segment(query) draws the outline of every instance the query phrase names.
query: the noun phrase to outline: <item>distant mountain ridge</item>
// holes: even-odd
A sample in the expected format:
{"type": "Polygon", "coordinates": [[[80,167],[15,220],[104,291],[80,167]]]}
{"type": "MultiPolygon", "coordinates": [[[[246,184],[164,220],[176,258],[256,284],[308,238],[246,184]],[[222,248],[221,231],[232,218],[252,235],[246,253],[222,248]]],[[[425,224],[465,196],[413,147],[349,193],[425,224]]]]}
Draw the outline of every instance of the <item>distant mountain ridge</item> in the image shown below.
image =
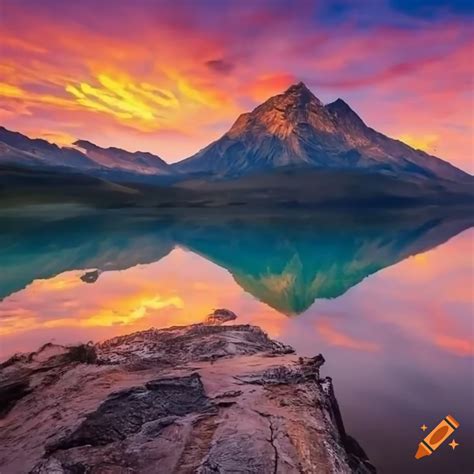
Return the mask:
{"type": "Polygon", "coordinates": [[[71,148],[62,148],[43,139],[32,139],[20,133],[11,131],[3,127],[0,127],[0,164],[7,164],[21,165],[29,167],[69,167],[81,170],[86,170],[96,168],[97,164],[78,150],[71,148]]]}
{"type": "Polygon", "coordinates": [[[146,174],[172,174],[171,166],[158,156],[147,152],[131,152],[115,147],[103,148],[85,140],[78,140],[73,144],[80,149],[87,157],[91,159],[99,165],[108,168],[117,168],[124,170],[146,174]]]}
{"type": "Polygon", "coordinates": [[[326,106],[301,82],[288,88],[284,93],[272,97],[249,113],[242,114],[227,133],[196,154],[171,166],[184,173],[207,173],[225,176],[241,176],[254,172],[289,166],[342,169],[362,169],[371,172],[380,172],[407,177],[438,178],[459,181],[469,180],[471,176],[446,162],[384,135],[368,127],[356,113],[341,99],[326,106]]]}
{"type": "Polygon", "coordinates": [[[167,175],[173,173],[170,166],[158,156],[144,152],[130,152],[117,148],[102,148],[90,142],[80,139],[73,144],[77,147],[61,147],[41,139],[32,139],[20,133],[10,131],[0,126],[0,164],[18,165],[33,168],[37,167],[44,168],[68,168],[80,171],[87,174],[102,171],[118,171],[150,175],[167,175]]]}

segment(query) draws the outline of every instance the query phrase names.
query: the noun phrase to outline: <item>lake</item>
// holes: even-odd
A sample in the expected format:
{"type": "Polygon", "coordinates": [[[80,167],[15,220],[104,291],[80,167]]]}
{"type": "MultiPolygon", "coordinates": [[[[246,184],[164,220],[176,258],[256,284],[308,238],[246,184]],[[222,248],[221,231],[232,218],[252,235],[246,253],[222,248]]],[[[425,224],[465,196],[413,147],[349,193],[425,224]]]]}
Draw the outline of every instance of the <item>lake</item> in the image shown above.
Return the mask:
{"type": "Polygon", "coordinates": [[[300,211],[285,215],[257,213],[199,211],[164,215],[142,210],[94,212],[76,208],[47,206],[0,214],[0,360],[16,352],[33,351],[45,342],[68,343],[95,341],[151,327],[163,327],[200,322],[215,308],[229,308],[238,314],[237,323],[258,324],[272,337],[292,345],[300,355],[312,356],[322,352],[326,360],[321,373],[332,377],[347,431],[359,441],[380,473],[471,473],[473,469],[474,422],[473,403],[473,294],[474,280],[472,219],[467,211],[450,209],[448,213],[435,209],[392,211],[312,213],[300,211]],[[431,456],[417,461],[413,454],[424,435],[420,427],[425,423],[430,430],[449,413],[461,423],[454,436],[459,445],[455,451],[445,443],[431,456]]]}

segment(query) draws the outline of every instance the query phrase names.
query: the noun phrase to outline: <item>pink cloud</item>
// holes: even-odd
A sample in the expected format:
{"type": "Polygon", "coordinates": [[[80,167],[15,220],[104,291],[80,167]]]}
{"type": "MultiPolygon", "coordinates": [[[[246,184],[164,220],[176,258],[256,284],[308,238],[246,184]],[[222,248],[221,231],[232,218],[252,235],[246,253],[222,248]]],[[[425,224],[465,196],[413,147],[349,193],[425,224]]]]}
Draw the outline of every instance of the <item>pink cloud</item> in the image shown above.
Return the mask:
{"type": "Polygon", "coordinates": [[[240,113],[286,88],[292,81],[302,79],[327,101],[342,95],[373,127],[393,136],[437,136],[436,150],[430,150],[460,166],[472,170],[469,151],[472,147],[472,117],[470,113],[473,39],[470,25],[461,19],[449,17],[432,22],[415,22],[416,28],[379,24],[360,29],[355,17],[334,26],[317,17],[323,8],[305,0],[290,8],[287,3],[263,2],[258,5],[221,5],[217,22],[206,6],[191,8],[185,4],[159,4],[133,8],[128,3],[114,2],[112,15],[110,2],[93,3],[85,2],[56,6],[53,20],[51,3],[11,3],[3,7],[6,20],[1,23],[2,57],[0,67],[3,81],[22,90],[22,96],[12,98],[0,93],[0,117],[4,125],[22,131],[34,128],[51,130],[54,121],[58,137],[72,132],[62,123],[75,122],[78,136],[88,140],[107,135],[110,147],[120,142],[129,149],[143,149],[140,139],[155,152],[173,161],[188,155],[217,138],[222,127],[215,131],[212,124],[231,124],[240,113]],[[156,111],[156,119],[145,124],[82,106],[67,93],[66,87],[83,83],[96,87],[99,74],[105,74],[127,85],[138,87],[143,84],[181,94],[180,108],[173,113],[168,110],[156,111]],[[227,65],[218,74],[209,64],[227,65]],[[39,91],[55,100],[38,100],[39,91]],[[125,17],[127,24],[126,32],[123,27],[125,17]]]}
{"type": "Polygon", "coordinates": [[[321,317],[315,324],[317,332],[327,344],[348,349],[369,352],[375,352],[380,350],[380,346],[376,343],[359,339],[348,334],[337,328],[334,322],[328,317],[321,317]]]}

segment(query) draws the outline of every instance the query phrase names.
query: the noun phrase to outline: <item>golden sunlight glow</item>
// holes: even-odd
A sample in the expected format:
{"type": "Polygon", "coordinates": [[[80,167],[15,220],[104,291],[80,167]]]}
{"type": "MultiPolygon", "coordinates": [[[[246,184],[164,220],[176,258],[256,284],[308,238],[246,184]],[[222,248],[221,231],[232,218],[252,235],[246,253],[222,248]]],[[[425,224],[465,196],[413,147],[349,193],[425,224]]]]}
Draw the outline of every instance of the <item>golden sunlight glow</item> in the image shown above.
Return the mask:
{"type": "Polygon", "coordinates": [[[40,138],[56,144],[59,146],[70,146],[76,141],[75,137],[67,133],[63,133],[55,131],[40,129],[28,131],[28,136],[35,138],[40,138]]]}
{"type": "MultiPolygon", "coordinates": [[[[204,87],[197,87],[181,75],[174,71],[169,71],[163,81],[168,84],[167,88],[144,82],[135,82],[123,73],[106,74],[102,73],[97,73],[94,78],[94,82],[82,82],[74,84],[67,84],[64,89],[71,96],[75,104],[92,111],[102,113],[113,117],[125,125],[144,131],[158,130],[162,128],[171,128],[175,126],[186,128],[188,123],[195,122],[195,116],[203,107],[213,109],[223,106],[221,112],[227,113],[225,106],[230,104],[225,99],[214,92],[204,87]]],[[[12,90],[9,94],[18,94],[19,92],[12,90]]]]}
{"type": "Polygon", "coordinates": [[[4,323],[0,328],[0,335],[6,338],[16,338],[20,334],[36,332],[39,338],[46,331],[66,331],[74,341],[75,334],[87,334],[86,339],[102,339],[123,333],[154,327],[164,327],[202,322],[213,309],[221,307],[240,308],[245,304],[245,310],[239,314],[239,321],[260,325],[273,337],[280,335],[289,321],[287,317],[259,302],[248,298],[227,272],[202,258],[180,249],[176,249],[160,262],[133,267],[123,271],[104,271],[94,284],[84,283],[80,278],[84,271],[68,271],[47,280],[36,280],[20,292],[5,299],[0,307],[0,317],[4,323]],[[187,279],[182,278],[179,268],[188,268],[187,279]]]}
{"type": "Polygon", "coordinates": [[[436,146],[439,140],[439,136],[435,134],[416,135],[408,134],[403,134],[398,137],[398,139],[416,149],[417,149],[432,153],[435,152],[436,146]]]}
{"type": "Polygon", "coordinates": [[[16,98],[20,98],[24,96],[24,92],[18,87],[8,84],[4,83],[0,83],[0,96],[5,97],[16,98]]]}
{"type": "Polygon", "coordinates": [[[213,94],[208,91],[203,90],[199,90],[191,86],[186,80],[180,79],[178,82],[178,86],[179,90],[184,96],[193,101],[200,104],[213,108],[217,108],[220,104],[217,98],[213,94]]]}
{"type": "Polygon", "coordinates": [[[70,108],[74,105],[70,101],[53,95],[33,93],[19,87],[6,83],[0,83],[0,98],[15,99],[20,99],[30,104],[44,104],[64,107],[65,108],[70,108]]]}

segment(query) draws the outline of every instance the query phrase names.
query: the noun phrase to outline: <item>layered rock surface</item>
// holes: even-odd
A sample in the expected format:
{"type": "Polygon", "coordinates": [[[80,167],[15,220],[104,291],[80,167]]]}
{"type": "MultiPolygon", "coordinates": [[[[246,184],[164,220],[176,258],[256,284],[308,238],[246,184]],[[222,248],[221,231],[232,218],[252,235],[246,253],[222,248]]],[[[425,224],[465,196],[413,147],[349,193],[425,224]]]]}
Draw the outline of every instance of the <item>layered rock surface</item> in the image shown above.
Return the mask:
{"type": "Polygon", "coordinates": [[[247,325],[211,325],[212,318],[204,324],[138,332],[99,343],[70,348],[48,344],[35,353],[14,357],[0,365],[0,397],[3,409],[0,421],[0,472],[10,473],[260,473],[365,473],[374,471],[361,448],[345,432],[330,378],[320,378],[319,368],[325,360],[321,355],[311,358],[298,358],[290,347],[270,339],[259,328],[247,325]]]}

